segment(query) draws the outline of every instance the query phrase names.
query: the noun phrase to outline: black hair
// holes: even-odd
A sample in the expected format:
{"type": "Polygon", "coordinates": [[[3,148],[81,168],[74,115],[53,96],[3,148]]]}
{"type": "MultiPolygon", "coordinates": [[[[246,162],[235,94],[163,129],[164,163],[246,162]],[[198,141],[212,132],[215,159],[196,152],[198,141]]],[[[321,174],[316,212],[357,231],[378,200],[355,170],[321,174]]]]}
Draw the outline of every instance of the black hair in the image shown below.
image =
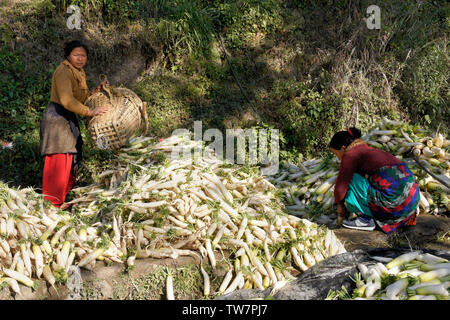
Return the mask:
{"type": "Polygon", "coordinates": [[[346,146],[346,147],[351,144],[354,140],[360,138],[361,136],[361,131],[356,128],[352,127],[348,129],[348,130],[335,133],[330,142],[329,147],[334,149],[339,150],[343,147],[341,146],[346,146]]]}
{"type": "Polygon", "coordinates": [[[86,53],[88,56],[89,52],[88,47],[82,42],[78,40],[72,40],[72,41],[65,43],[64,50],[64,58],[67,59],[71,53],[75,48],[82,47],[86,50],[86,53]]]}

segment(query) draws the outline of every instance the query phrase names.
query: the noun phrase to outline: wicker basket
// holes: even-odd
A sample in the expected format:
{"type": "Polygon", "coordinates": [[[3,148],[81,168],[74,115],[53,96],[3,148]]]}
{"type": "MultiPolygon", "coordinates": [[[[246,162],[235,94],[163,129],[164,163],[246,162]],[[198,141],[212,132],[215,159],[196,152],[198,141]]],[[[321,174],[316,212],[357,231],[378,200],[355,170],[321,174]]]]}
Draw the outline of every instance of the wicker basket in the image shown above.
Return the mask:
{"type": "Polygon", "coordinates": [[[125,145],[130,137],[138,130],[142,130],[142,134],[146,133],[148,126],[148,119],[146,109],[146,103],[141,100],[133,91],[125,88],[102,87],[103,92],[99,92],[92,95],[86,100],[85,104],[91,109],[104,106],[108,107],[108,112],[98,116],[93,117],[88,124],[88,130],[94,142],[98,148],[112,150],[117,149],[125,145]]]}

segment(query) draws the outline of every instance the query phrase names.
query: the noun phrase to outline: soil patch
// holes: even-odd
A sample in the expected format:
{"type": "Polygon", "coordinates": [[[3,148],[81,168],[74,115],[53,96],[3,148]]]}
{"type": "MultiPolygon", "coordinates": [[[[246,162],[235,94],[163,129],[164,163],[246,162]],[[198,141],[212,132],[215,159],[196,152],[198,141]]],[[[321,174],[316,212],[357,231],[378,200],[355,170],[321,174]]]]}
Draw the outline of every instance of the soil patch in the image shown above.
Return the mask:
{"type": "Polygon", "coordinates": [[[417,216],[417,222],[416,226],[410,227],[406,227],[391,234],[387,235],[377,228],[373,231],[364,231],[341,228],[333,229],[339,239],[344,242],[344,245],[348,252],[358,249],[366,250],[376,248],[388,247],[389,248],[401,248],[405,247],[418,248],[422,248],[450,251],[450,218],[447,216],[440,216],[425,214],[417,216]]]}

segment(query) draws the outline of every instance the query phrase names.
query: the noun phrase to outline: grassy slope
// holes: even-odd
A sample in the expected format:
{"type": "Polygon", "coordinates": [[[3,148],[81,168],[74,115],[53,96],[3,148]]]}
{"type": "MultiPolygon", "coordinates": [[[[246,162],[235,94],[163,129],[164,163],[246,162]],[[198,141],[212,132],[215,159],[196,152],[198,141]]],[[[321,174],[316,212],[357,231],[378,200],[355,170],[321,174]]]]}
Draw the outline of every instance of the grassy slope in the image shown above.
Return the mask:
{"type": "MultiPolygon", "coordinates": [[[[89,44],[91,51],[86,69],[90,88],[96,85],[99,73],[107,73],[113,85],[124,85],[133,89],[148,103],[150,133],[157,136],[168,136],[175,128],[191,128],[193,121],[203,120],[203,129],[241,127],[256,125],[273,127],[282,130],[282,157],[314,156],[326,151],[326,144],[334,131],[353,125],[364,128],[383,115],[422,123],[441,130],[447,130],[449,116],[447,35],[449,30],[449,6],[443,1],[354,1],[332,0],[304,1],[256,0],[246,1],[205,1],[187,0],[119,1],[106,0],[72,1],[80,6],[83,19],[82,30],[69,30],[66,25],[68,1],[41,0],[10,5],[3,0],[0,9],[0,141],[14,141],[17,150],[0,153],[0,179],[16,185],[40,187],[42,164],[38,153],[40,117],[48,102],[52,72],[60,61],[63,43],[71,38],[82,38],[89,44]],[[365,9],[371,4],[378,4],[382,11],[382,30],[368,30],[363,20],[365,9]],[[234,69],[251,102],[247,101],[238,88],[214,30],[222,38],[234,69]]],[[[92,174],[107,166],[111,154],[93,149],[84,129],[85,139],[85,160],[79,183],[89,183],[92,174]]]]}

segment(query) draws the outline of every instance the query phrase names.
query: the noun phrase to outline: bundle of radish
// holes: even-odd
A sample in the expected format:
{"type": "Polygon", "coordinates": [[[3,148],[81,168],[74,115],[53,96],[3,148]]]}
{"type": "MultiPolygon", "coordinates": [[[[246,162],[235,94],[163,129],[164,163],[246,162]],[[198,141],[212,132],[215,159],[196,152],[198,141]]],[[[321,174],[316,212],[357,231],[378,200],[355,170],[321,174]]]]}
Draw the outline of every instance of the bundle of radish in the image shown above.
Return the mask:
{"type": "Polygon", "coordinates": [[[392,153],[400,159],[404,160],[418,179],[421,192],[420,197],[420,208],[422,212],[430,212],[437,213],[450,211],[450,200],[448,196],[450,189],[446,186],[450,186],[450,140],[446,138],[440,133],[431,134],[426,130],[417,126],[408,125],[408,123],[383,119],[377,127],[370,131],[364,138],[371,145],[392,153]],[[430,175],[411,159],[412,155],[409,152],[413,154],[423,166],[433,173],[435,177],[430,175]],[[435,180],[436,177],[443,182],[435,180]]]}
{"type": "Polygon", "coordinates": [[[72,265],[76,255],[82,252],[82,246],[76,248],[78,243],[72,238],[75,234],[75,228],[72,217],[68,214],[55,208],[43,201],[43,197],[30,188],[18,190],[11,188],[0,182],[0,255],[1,275],[0,282],[6,281],[16,293],[21,293],[17,281],[29,287],[35,287],[38,283],[34,279],[45,278],[49,284],[53,285],[57,282],[63,282],[67,277],[67,273],[72,265]]]}
{"type": "MultiPolygon", "coordinates": [[[[387,151],[406,162],[411,170],[417,177],[420,188],[420,212],[427,212],[438,213],[450,211],[449,189],[443,184],[430,175],[414,161],[410,152],[417,158],[420,163],[446,184],[450,186],[450,141],[440,133],[431,135],[425,130],[417,126],[413,126],[404,122],[395,121],[384,118],[377,126],[369,130],[367,134],[362,137],[370,146],[387,151]]],[[[334,187],[339,169],[339,161],[334,157],[324,157],[326,158],[308,160],[302,163],[284,163],[278,173],[268,178],[274,185],[283,190],[285,198],[288,204],[286,208],[290,214],[307,218],[322,224],[334,223],[336,217],[334,203],[334,187]]]]}
{"type": "Polygon", "coordinates": [[[342,293],[330,292],[329,299],[334,299],[339,296],[344,299],[367,300],[450,300],[450,262],[446,259],[427,253],[419,251],[412,251],[399,256],[394,259],[382,257],[372,257],[377,263],[368,267],[363,264],[358,264],[359,273],[356,273],[352,279],[356,284],[356,288],[351,295],[347,293],[343,294],[342,293]]]}
{"type": "Polygon", "coordinates": [[[292,215],[304,217],[322,224],[326,224],[330,223],[336,218],[334,204],[334,187],[339,169],[339,164],[337,159],[328,158],[308,160],[302,163],[295,165],[290,163],[285,165],[276,176],[267,179],[284,192],[284,196],[287,203],[286,210],[292,215]]]}
{"type": "MultiPolygon", "coordinates": [[[[211,283],[203,263],[201,269],[206,295],[227,293],[240,288],[256,288],[279,287],[293,278],[292,269],[301,272],[330,256],[345,252],[345,248],[332,231],[307,220],[286,214],[277,189],[259,173],[259,169],[227,164],[210,155],[193,160],[189,157],[170,157],[175,153],[180,154],[195,146],[204,147],[200,143],[183,136],[172,136],[160,142],[148,137],[132,138],[126,147],[118,151],[117,159],[110,169],[93,178],[97,183],[72,190],[75,195],[70,215],[43,202],[43,198],[31,189],[18,190],[1,184],[0,225],[3,238],[0,254],[3,278],[15,291],[17,281],[33,287],[36,278],[43,276],[50,285],[66,282],[70,268],[78,267],[92,269],[98,260],[126,263],[130,268],[139,258],[175,258],[186,255],[208,260],[211,268],[225,268],[227,272],[219,288],[210,288],[211,283]]],[[[167,277],[168,297],[173,298],[173,278],[167,277]]]]}

